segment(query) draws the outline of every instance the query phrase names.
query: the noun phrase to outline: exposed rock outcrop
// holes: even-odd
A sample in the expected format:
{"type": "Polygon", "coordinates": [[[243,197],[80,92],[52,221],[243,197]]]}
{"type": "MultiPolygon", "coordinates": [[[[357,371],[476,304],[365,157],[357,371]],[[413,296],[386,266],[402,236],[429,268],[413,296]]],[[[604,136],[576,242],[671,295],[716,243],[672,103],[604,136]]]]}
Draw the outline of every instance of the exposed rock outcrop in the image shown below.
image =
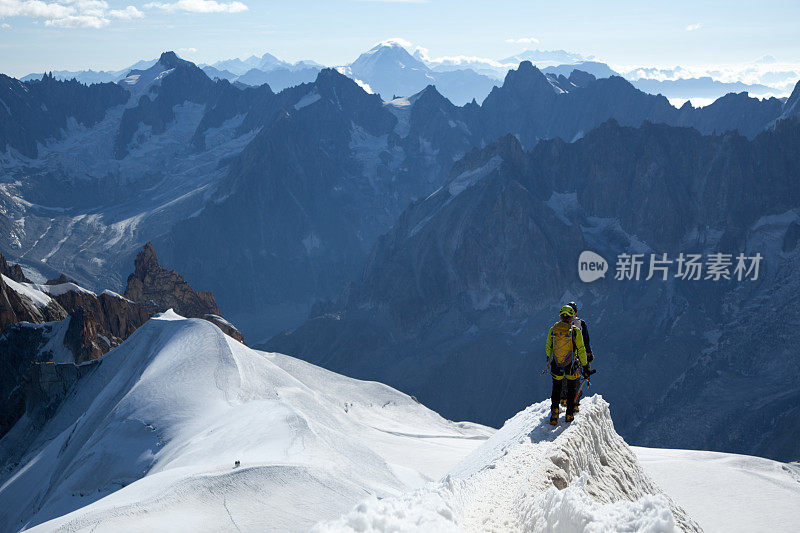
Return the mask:
{"type": "Polygon", "coordinates": [[[152,243],[148,242],[137,256],[135,260],[135,270],[128,278],[124,296],[129,299],[140,304],[153,314],[171,308],[177,313],[186,317],[202,317],[207,314],[219,315],[220,313],[213,296],[210,292],[195,291],[179,273],[160,266],[152,243]]]}
{"type": "Polygon", "coordinates": [[[25,377],[25,411],[31,419],[35,426],[39,426],[52,417],[74,384],[84,375],[93,370],[95,365],[78,365],[70,363],[34,362],[25,377]]]}
{"type": "Polygon", "coordinates": [[[243,343],[244,339],[241,333],[229,322],[221,317],[221,313],[211,292],[195,291],[181,275],[160,265],[152,243],[147,242],[136,258],[134,272],[128,277],[125,297],[141,305],[150,315],[172,309],[180,315],[189,318],[202,318],[212,322],[230,336],[243,343]]]}
{"type": "Polygon", "coordinates": [[[31,282],[25,276],[20,265],[19,264],[9,265],[6,260],[2,253],[0,253],[0,274],[4,275],[9,278],[17,282],[31,282]]]}
{"type": "MultiPolygon", "coordinates": [[[[103,347],[99,354],[95,351],[95,357],[76,357],[76,361],[80,362],[98,357],[122,342],[147,320],[154,313],[150,312],[141,305],[114,293],[104,292],[98,296],[86,291],[70,290],[62,293],[55,297],[61,306],[72,316],[82,312],[80,320],[90,320],[94,323],[92,329],[107,339],[98,345],[103,347]]],[[[90,339],[84,339],[80,344],[87,346],[98,340],[96,335],[90,339]]]]}
{"type": "Polygon", "coordinates": [[[54,299],[44,297],[40,301],[35,301],[21,292],[14,289],[16,281],[4,275],[0,275],[0,332],[6,327],[21,321],[39,323],[66,318],[67,313],[54,299]]]}

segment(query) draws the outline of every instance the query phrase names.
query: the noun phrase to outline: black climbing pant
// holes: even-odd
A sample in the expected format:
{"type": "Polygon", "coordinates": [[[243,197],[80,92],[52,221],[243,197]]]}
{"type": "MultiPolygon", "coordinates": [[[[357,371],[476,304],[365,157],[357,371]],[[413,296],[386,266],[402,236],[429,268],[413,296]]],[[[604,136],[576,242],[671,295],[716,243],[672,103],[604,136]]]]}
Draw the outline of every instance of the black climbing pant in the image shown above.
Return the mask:
{"type": "Polygon", "coordinates": [[[559,380],[553,379],[553,383],[551,399],[551,409],[557,409],[562,395],[562,388],[565,388],[567,393],[567,414],[574,414],[574,401],[577,388],[578,380],[572,380],[564,378],[559,380]]]}

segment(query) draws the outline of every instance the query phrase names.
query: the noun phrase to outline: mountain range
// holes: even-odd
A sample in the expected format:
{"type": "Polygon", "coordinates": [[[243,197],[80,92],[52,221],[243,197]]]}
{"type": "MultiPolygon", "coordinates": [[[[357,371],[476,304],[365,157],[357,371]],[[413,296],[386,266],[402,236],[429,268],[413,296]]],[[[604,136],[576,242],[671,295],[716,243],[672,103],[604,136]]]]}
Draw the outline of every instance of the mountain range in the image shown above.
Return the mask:
{"type": "MultiPolygon", "coordinates": [[[[733,401],[689,436],[671,432],[677,421],[691,425],[693,413],[716,391],[766,379],[760,366],[746,357],[722,375],[729,347],[745,355],[746,336],[766,327],[756,309],[742,304],[717,307],[722,289],[758,301],[769,294],[792,295],[792,255],[797,241],[796,206],[798,86],[787,101],[730,94],[705,107],[673,107],[665,97],[646,94],[618,75],[600,79],[581,70],[555,75],[524,61],[482,100],[457,107],[431,84],[414,94],[386,100],[335,69],[320,69],[313,81],[275,92],[267,85],[249,87],[210,77],[200,67],[165,52],[154,65],[128,72],[118,83],[87,86],[50,77],[26,82],[0,77],[1,109],[0,250],[30,282],[41,285],[59,271],[87,291],[124,290],[131,262],[146,242],[153,241],[161,263],[180,272],[191,285],[213,291],[216,305],[250,340],[356,376],[385,379],[448,415],[496,425],[544,392],[536,376],[544,325],[566,297],[579,298],[611,368],[633,364],[639,375],[658,374],[655,385],[643,378],[631,384],[625,372],[596,378],[618,405],[620,432],[634,442],[741,451],[780,458],[794,457],[797,451],[780,430],[763,429],[774,438],[737,437],[744,424],[757,425],[764,407],[791,424],[792,412],[748,394],[735,395],[737,401],[755,405],[742,417],[733,401]],[[673,253],[687,249],[763,252],[769,276],[752,285],[615,285],[592,291],[571,276],[579,250],[589,246],[606,255],[641,249],[673,253]],[[720,332],[697,308],[713,310],[739,326],[732,332],[720,332]],[[631,311],[648,316],[625,336],[618,330],[631,311]],[[652,338],[656,339],[639,360],[627,360],[652,338]],[[698,382],[682,376],[687,367],[695,370],[698,382]],[[655,333],[644,326],[655,319],[655,333]]],[[[759,390],[792,398],[795,388],[773,378],[759,390]]],[[[357,71],[372,75],[380,60],[358,62],[357,71]]],[[[409,64],[408,77],[428,75],[409,64]]]]}
{"type": "MultiPolygon", "coordinates": [[[[434,58],[418,47],[413,51],[405,41],[392,39],[379,43],[350,63],[335,67],[341,72],[358,80],[386,100],[396,96],[411,96],[431,83],[454,104],[461,105],[474,100],[481,103],[493,86],[499,85],[508,71],[515,68],[521,61],[530,61],[547,74],[570,76],[573,70],[582,70],[598,78],[622,75],[645,93],[664,95],[675,100],[693,99],[704,103],[732,92],[748,92],[752,95],[763,97],[786,95],[800,74],[800,69],[796,65],[762,61],[758,61],[758,69],[751,68],[735,73],[712,68],[698,69],[645,67],[616,69],[593,58],[561,50],[530,50],[499,60],[465,56],[434,58]]],[[[226,79],[231,82],[249,86],[269,85],[276,92],[303,83],[312,82],[324,66],[311,60],[288,62],[268,53],[244,59],[230,59],[199,65],[211,79],[226,79]]],[[[128,68],[117,71],[55,71],[48,73],[59,80],[75,79],[85,84],[121,81],[130,71],[149,68],[158,60],[140,61],[128,68]]],[[[20,81],[41,80],[43,73],[25,75],[20,81]]]]}
{"type": "MultiPolygon", "coordinates": [[[[292,353],[332,369],[367,379],[383,380],[410,392],[445,415],[496,425],[527,398],[546,396],[550,382],[541,378],[546,330],[564,300],[577,300],[583,318],[590,321],[598,374],[595,381],[618,408],[617,427],[626,438],[651,445],[728,450],[788,459],[797,456],[797,447],[785,438],[795,432],[796,386],[778,368],[793,357],[782,333],[762,338],[772,318],[767,301],[781,301],[793,308],[798,252],[798,150],[786,148],[797,145],[800,123],[792,119],[749,140],[734,132],[705,137],[693,129],[647,124],[635,130],[609,121],[575,142],[543,141],[527,153],[513,135],[469,154],[455,165],[441,189],[411,205],[373,248],[361,278],[339,301],[330,303],[298,329],[274,337],[264,348],[292,353]],[[734,253],[762,254],[764,262],[758,282],[714,281],[627,281],[608,278],[589,286],[578,280],[576,268],[581,250],[594,250],[608,259],[623,253],[734,253]],[[755,339],[771,356],[745,348],[755,339]]],[[[792,323],[798,315],[790,309],[783,316],[792,323]]]]}

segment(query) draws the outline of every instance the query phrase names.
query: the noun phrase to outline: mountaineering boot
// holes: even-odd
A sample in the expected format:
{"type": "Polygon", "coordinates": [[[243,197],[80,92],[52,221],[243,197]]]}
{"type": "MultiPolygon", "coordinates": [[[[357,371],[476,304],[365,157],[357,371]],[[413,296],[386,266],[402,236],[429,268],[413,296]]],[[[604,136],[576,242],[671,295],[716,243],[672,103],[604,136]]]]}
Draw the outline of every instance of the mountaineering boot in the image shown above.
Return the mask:
{"type": "Polygon", "coordinates": [[[578,413],[580,411],[580,407],[579,404],[575,404],[573,409],[574,413],[578,413]]]}
{"type": "Polygon", "coordinates": [[[574,419],[574,415],[569,413],[565,415],[565,422],[567,423],[571,423],[574,419]]]}
{"type": "Polygon", "coordinates": [[[554,408],[556,409],[551,409],[550,422],[551,425],[557,425],[559,414],[559,408],[554,408]]]}
{"type": "Polygon", "coordinates": [[[567,402],[566,398],[562,398],[560,401],[560,405],[564,407],[566,407],[567,402]]]}

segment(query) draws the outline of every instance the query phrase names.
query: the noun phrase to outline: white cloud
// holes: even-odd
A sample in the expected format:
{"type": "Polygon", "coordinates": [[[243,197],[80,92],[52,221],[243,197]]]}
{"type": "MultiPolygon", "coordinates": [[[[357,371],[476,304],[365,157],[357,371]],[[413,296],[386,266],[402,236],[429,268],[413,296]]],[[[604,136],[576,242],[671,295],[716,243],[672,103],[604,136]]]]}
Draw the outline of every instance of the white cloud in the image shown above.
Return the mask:
{"type": "Polygon", "coordinates": [[[108,7],[108,3],[103,0],[68,0],[64,3],[74,5],[80,14],[84,16],[99,17],[103,17],[108,7]]]}
{"type": "Polygon", "coordinates": [[[186,48],[180,48],[179,47],[178,52],[183,53],[195,53],[198,51],[197,48],[192,47],[188,47],[186,48]]]}
{"type": "Polygon", "coordinates": [[[694,23],[696,24],[692,24],[685,27],[685,31],[694,31],[698,30],[702,28],[702,24],[700,23],[694,23]]]}
{"type": "Polygon", "coordinates": [[[405,39],[396,37],[379,42],[376,46],[389,45],[395,44],[403,47],[416,58],[425,63],[432,66],[471,68],[478,67],[483,67],[493,69],[497,68],[501,69],[509,67],[493,59],[483,57],[462,55],[454,56],[431,57],[429,49],[422,46],[414,44],[405,39]]]}
{"type": "Polygon", "coordinates": [[[6,23],[2,23],[1,25],[0,23],[0,28],[7,29],[11,27],[10,25],[6,23]]]}
{"type": "Polygon", "coordinates": [[[128,20],[135,19],[143,18],[145,14],[134,6],[128,6],[123,10],[110,10],[107,15],[112,18],[128,20]]]}
{"type": "Polygon", "coordinates": [[[45,21],[45,25],[49,26],[71,28],[77,28],[81,27],[98,29],[107,26],[109,23],[109,19],[92,15],[72,15],[45,21]]]}
{"type": "Polygon", "coordinates": [[[0,17],[27,17],[35,19],[34,23],[43,18],[45,26],[69,28],[101,28],[106,26],[112,21],[109,19],[128,19],[141,18],[145,15],[134,6],[128,6],[124,9],[111,10],[106,0],[63,0],[48,2],[41,0],[0,0],[0,17]]]}
{"type": "Polygon", "coordinates": [[[506,39],[506,43],[523,44],[538,44],[539,40],[533,37],[525,37],[521,38],[515,38],[517,39],[512,38],[506,39]]]}
{"type": "Polygon", "coordinates": [[[224,2],[220,2],[213,0],[179,0],[175,2],[151,2],[143,6],[149,9],[156,8],[172,12],[177,11],[182,11],[198,13],[237,13],[245,11],[249,9],[246,5],[238,1],[224,2]]]}
{"type": "Polygon", "coordinates": [[[662,81],[706,77],[710,77],[715,80],[727,83],[741,82],[748,84],[760,84],[773,89],[762,94],[751,91],[751,96],[759,96],[772,95],[780,97],[789,95],[800,77],[800,62],[788,62],[771,57],[767,62],[751,61],[729,64],[710,64],[679,66],[665,65],[652,65],[645,67],[636,65],[610,64],[612,68],[629,80],[650,79],[662,81]]]}
{"type": "Polygon", "coordinates": [[[377,43],[374,47],[398,45],[404,48],[409,49],[413,48],[413,44],[405,39],[397,37],[393,38],[386,39],[377,43]]]}
{"type": "Polygon", "coordinates": [[[430,54],[428,49],[424,47],[420,46],[416,46],[413,50],[412,55],[419,58],[423,61],[427,61],[430,60],[430,54]]]}
{"type": "Polygon", "coordinates": [[[369,84],[358,79],[353,78],[356,84],[360,86],[363,90],[369,94],[374,94],[374,92],[371,88],[369,84]]]}
{"type": "Polygon", "coordinates": [[[75,12],[75,8],[58,3],[49,3],[39,0],[0,0],[0,16],[5,17],[24,16],[36,18],[56,18],[69,16],[75,12]]]}
{"type": "Polygon", "coordinates": [[[479,56],[473,56],[460,55],[456,56],[444,56],[432,58],[427,56],[425,59],[428,63],[449,66],[461,66],[468,67],[478,65],[482,65],[491,68],[504,68],[510,66],[493,59],[479,56]]]}

